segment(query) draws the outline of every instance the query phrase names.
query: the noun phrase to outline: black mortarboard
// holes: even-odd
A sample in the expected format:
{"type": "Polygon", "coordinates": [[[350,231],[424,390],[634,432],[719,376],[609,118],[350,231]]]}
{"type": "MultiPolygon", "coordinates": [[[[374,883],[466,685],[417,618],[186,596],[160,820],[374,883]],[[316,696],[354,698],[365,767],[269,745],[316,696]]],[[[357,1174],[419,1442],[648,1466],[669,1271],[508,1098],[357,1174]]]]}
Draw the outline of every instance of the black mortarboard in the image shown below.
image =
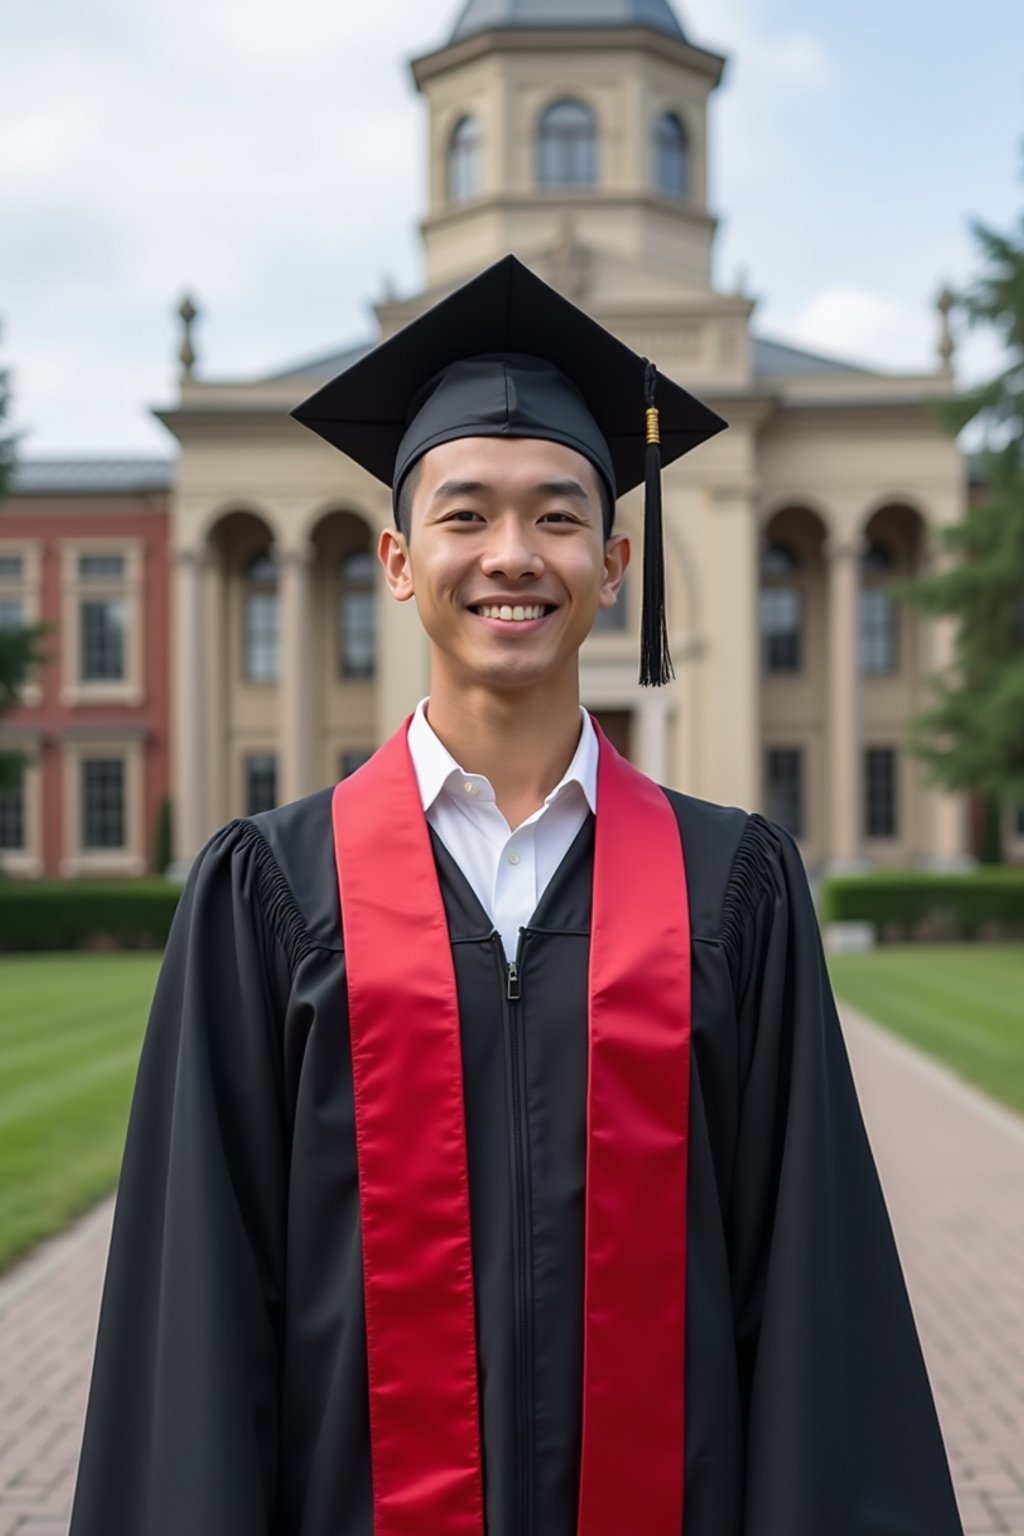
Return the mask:
{"type": "Polygon", "coordinates": [[[538,437],[563,443],[588,457],[605,481],[612,501],[645,481],[644,558],[641,683],[658,685],[672,677],[665,617],[660,477],[661,463],[675,460],[727,426],[720,416],[672,381],[510,255],[475,277],[371,351],[295,408],[292,415],[392,488],[396,509],[402,479],[425,452],[440,443],[470,436],[538,437]]]}

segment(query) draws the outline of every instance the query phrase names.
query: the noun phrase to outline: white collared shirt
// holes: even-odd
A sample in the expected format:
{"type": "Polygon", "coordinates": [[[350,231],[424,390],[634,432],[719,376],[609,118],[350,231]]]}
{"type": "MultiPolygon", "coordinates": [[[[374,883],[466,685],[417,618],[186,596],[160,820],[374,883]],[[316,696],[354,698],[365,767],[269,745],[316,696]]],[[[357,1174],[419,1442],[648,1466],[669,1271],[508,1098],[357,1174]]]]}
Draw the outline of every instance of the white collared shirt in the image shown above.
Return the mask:
{"type": "Polygon", "coordinates": [[[464,772],[436,735],[426,716],[427,699],[420,702],[409,728],[408,744],[426,818],[458,865],[500,935],[508,961],[515,959],[520,928],[527,924],[554,873],[586,819],[588,811],[596,811],[598,744],[591,718],[582,707],[580,743],[564,776],[539,809],[513,831],[496,803],[494,788],[485,776],[464,772]]]}

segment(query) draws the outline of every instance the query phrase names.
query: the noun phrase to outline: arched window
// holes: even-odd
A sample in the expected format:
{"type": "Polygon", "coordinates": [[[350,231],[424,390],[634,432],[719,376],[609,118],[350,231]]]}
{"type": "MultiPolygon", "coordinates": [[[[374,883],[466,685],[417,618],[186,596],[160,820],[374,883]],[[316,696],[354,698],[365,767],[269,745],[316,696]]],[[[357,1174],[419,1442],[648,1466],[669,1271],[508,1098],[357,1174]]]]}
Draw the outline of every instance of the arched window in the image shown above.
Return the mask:
{"type": "Polygon", "coordinates": [[[799,553],[789,544],[780,540],[771,540],[764,547],[761,562],[761,572],[763,577],[784,577],[798,573],[803,566],[799,553]]]}
{"type": "Polygon", "coordinates": [[[344,556],[339,563],[337,604],[338,622],[338,661],[340,675],[344,678],[369,678],[375,675],[377,652],[376,593],[377,559],[369,550],[359,550],[344,556]]]}
{"type": "Polygon", "coordinates": [[[449,142],[447,175],[448,179],[448,200],[454,204],[460,204],[479,196],[482,182],[482,133],[478,120],[468,115],[462,117],[455,126],[449,142]]]}
{"type": "Polygon", "coordinates": [[[269,551],[261,551],[250,558],[245,568],[245,584],[243,618],[243,668],[246,681],[258,683],[274,683],[280,678],[280,640],[278,578],[277,566],[269,551]]]}
{"type": "Polygon", "coordinates": [[[673,198],[683,200],[689,197],[689,148],[687,132],[681,119],[675,112],[664,112],[658,117],[655,127],[655,158],[657,190],[664,195],[673,198]]]}
{"type": "Polygon", "coordinates": [[[859,658],[861,675],[868,676],[890,675],[898,670],[898,608],[886,582],[896,573],[897,563],[891,550],[877,539],[871,538],[861,558],[860,567],[862,579],[858,597],[859,658]]]}
{"type": "Polygon", "coordinates": [[[794,674],[802,670],[803,589],[796,583],[802,570],[802,561],[798,552],[790,544],[771,539],[763,549],[761,561],[761,587],[759,597],[759,612],[763,671],[767,674],[794,674]]]}
{"type": "Polygon", "coordinates": [[[598,178],[598,139],[596,118],[591,109],[582,102],[567,99],[556,102],[546,109],[540,120],[538,134],[537,180],[542,187],[584,187],[596,185],[598,178]]]}

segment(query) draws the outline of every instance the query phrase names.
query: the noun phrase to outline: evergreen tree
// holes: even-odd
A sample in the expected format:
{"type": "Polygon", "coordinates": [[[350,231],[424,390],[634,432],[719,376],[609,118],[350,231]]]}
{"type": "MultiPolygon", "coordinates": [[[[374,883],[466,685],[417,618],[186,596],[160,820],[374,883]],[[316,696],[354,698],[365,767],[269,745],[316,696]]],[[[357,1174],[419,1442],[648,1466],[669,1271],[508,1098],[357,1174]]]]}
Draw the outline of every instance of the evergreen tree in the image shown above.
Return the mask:
{"type": "MultiPolygon", "coordinates": [[[[21,691],[33,668],[45,660],[41,647],[44,625],[0,629],[0,718],[17,703],[21,691]]],[[[0,502],[8,489],[14,468],[17,437],[3,431],[3,425],[9,414],[11,402],[9,377],[6,371],[0,371],[0,502]]],[[[0,791],[16,788],[20,781],[26,759],[21,752],[0,752],[0,791]]]]}
{"type": "Polygon", "coordinates": [[[957,621],[954,661],[948,672],[930,678],[934,701],[910,722],[910,750],[925,766],[931,779],[951,791],[978,791],[999,808],[1024,804],[1024,216],[1017,230],[1007,236],[977,222],[971,226],[983,258],[982,274],[956,304],[971,324],[993,328],[1005,347],[1007,364],[996,376],[955,398],[945,409],[949,427],[956,433],[975,420],[984,428],[984,496],[959,523],[938,531],[939,546],[951,557],[941,568],[900,588],[901,595],[929,616],[949,616],[957,621]]]}

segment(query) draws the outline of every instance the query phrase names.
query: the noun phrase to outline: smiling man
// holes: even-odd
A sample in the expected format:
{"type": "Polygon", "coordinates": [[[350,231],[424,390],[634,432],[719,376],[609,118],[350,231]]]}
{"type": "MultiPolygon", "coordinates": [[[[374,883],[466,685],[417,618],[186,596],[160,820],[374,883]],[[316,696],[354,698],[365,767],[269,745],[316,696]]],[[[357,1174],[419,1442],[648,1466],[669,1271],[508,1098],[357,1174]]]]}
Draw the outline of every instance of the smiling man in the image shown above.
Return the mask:
{"type": "Polygon", "coordinates": [[[848,1066],[801,857],[788,834],[759,816],[658,787],[618,756],[580,705],[578,653],[599,609],[615,603],[631,551],[613,526],[616,496],[646,481],[642,680],[669,677],[660,537],[659,467],[721,430],[722,421],[508,257],[307,400],[295,414],[393,488],[396,524],[379,541],[390,594],[415,603],[431,647],[430,697],[358,773],[332,789],[218,832],[197,859],[175,920],[143,1051],[122,1173],[72,1529],[73,1536],[854,1536],[958,1536],[960,1527],[917,1337],[848,1066]]]}

